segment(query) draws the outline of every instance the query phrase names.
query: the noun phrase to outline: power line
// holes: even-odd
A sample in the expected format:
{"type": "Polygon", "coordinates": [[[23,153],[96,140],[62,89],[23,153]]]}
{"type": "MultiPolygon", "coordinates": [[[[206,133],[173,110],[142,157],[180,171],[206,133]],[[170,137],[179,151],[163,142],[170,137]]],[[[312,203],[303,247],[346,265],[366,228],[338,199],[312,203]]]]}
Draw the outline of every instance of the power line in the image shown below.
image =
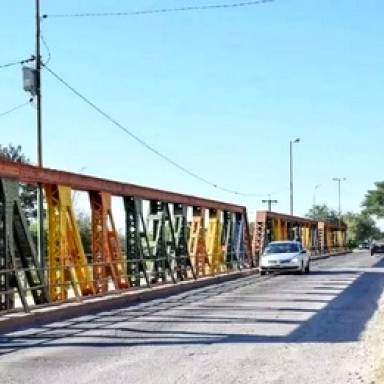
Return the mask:
{"type": "Polygon", "coordinates": [[[0,65],[0,69],[6,68],[18,65],[22,65],[33,61],[35,60],[35,56],[31,56],[31,58],[18,61],[14,62],[7,63],[2,65],[0,65]]]}
{"type": "Polygon", "coordinates": [[[60,76],[46,65],[43,67],[54,77],[72,92],[101,115],[137,142],[156,155],[172,165],[186,174],[216,189],[233,194],[241,196],[258,197],[266,196],[267,194],[245,193],[230,189],[222,186],[207,179],[188,169],[161,152],[146,142],[115,119],[78,91],[60,76]]]}
{"type": "Polygon", "coordinates": [[[9,114],[13,112],[26,106],[27,105],[32,104],[30,103],[34,100],[33,99],[32,97],[28,102],[23,103],[16,106],[1,113],[0,114],[0,118],[9,114]]]}
{"type": "Polygon", "coordinates": [[[44,14],[41,18],[63,18],[86,17],[106,17],[129,16],[135,16],[155,14],[173,13],[177,12],[200,11],[235,8],[247,7],[265,4],[274,2],[276,0],[257,0],[253,1],[247,1],[223,4],[215,4],[205,5],[189,6],[170,8],[153,9],[134,11],[113,12],[85,13],[63,14],[44,14]]]}
{"type": "Polygon", "coordinates": [[[44,64],[46,65],[50,62],[51,58],[51,52],[49,47],[42,33],[40,36],[40,37],[43,44],[47,52],[48,57],[47,58],[44,64]]]}

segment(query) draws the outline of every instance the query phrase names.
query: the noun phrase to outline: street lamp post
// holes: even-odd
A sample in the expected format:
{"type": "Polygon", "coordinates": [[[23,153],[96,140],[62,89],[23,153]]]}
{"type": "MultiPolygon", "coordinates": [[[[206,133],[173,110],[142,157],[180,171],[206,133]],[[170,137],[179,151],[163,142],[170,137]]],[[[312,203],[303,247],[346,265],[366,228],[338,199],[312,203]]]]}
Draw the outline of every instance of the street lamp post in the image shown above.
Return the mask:
{"type": "Polygon", "coordinates": [[[341,223],[341,182],[346,180],[346,178],[344,177],[334,177],[332,180],[337,182],[338,184],[338,210],[339,222],[339,226],[341,223]]]}
{"type": "Polygon", "coordinates": [[[290,140],[290,214],[293,215],[293,145],[294,143],[298,143],[300,142],[300,138],[296,138],[295,140],[290,140]]]}

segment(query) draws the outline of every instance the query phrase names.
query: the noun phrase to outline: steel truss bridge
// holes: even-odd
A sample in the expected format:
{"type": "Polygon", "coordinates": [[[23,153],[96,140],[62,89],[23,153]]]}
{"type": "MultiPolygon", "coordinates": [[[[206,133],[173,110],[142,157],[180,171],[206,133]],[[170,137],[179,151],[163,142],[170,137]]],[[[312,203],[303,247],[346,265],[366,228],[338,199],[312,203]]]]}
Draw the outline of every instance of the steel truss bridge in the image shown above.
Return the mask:
{"type": "Polygon", "coordinates": [[[31,308],[77,300],[124,291],[162,285],[226,274],[243,269],[253,269],[258,267],[258,255],[270,240],[300,239],[313,256],[339,252],[345,249],[346,227],[270,212],[257,212],[254,233],[250,234],[250,227],[245,207],[204,198],[56,170],[0,160],[0,315],[18,311],[30,312],[31,308]],[[35,245],[20,200],[20,184],[43,185],[47,210],[47,251],[43,260],[38,260],[35,245]],[[91,220],[92,254],[85,253],[72,200],[72,191],[84,191],[88,194],[91,220]],[[122,246],[113,216],[112,199],[115,195],[123,200],[125,215],[124,243],[122,246]]]}

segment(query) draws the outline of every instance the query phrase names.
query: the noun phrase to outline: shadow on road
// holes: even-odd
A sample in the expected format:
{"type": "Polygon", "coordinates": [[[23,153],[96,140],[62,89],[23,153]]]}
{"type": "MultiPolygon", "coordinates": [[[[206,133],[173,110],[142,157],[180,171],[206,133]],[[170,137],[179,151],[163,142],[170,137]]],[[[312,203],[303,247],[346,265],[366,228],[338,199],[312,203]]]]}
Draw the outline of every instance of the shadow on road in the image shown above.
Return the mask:
{"type": "Polygon", "coordinates": [[[302,281],[303,287],[291,287],[282,293],[300,297],[280,298],[276,292],[274,297],[269,291],[259,293],[258,288],[252,289],[255,282],[254,278],[225,283],[172,297],[121,309],[47,325],[34,330],[28,330],[0,336],[0,355],[14,352],[24,348],[61,347],[118,347],[229,344],[234,343],[342,343],[358,341],[370,318],[378,307],[378,300],[384,288],[384,273],[374,269],[384,267],[384,260],[380,260],[372,267],[373,271],[364,272],[332,270],[321,270],[313,272],[302,281]],[[277,325],[286,326],[290,329],[284,335],[272,335],[257,328],[261,326],[277,325]],[[195,328],[199,323],[206,324],[210,331],[188,331],[195,328]],[[247,333],[236,331],[239,326],[247,326],[247,333]],[[225,331],[219,331],[220,327],[227,327],[225,331]],[[280,318],[287,314],[292,318],[280,318]],[[313,285],[305,288],[306,283],[313,285]]]}

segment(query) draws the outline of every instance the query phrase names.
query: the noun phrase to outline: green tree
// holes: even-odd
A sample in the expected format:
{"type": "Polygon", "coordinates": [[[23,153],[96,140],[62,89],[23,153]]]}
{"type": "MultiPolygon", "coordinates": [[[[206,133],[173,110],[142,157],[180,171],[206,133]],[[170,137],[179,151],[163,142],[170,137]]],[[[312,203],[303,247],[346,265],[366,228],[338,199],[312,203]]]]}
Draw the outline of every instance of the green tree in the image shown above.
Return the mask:
{"type": "Polygon", "coordinates": [[[86,213],[82,211],[81,211],[77,213],[76,218],[81,238],[84,251],[89,256],[92,252],[92,238],[91,221],[90,216],[86,213]]]}
{"type": "MultiPolygon", "coordinates": [[[[22,207],[25,213],[26,217],[29,223],[31,218],[37,218],[37,188],[31,185],[21,184],[20,187],[20,198],[22,207]]],[[[24,154],[20,145],[16,146],[10,144],[7,146],[2,146],[0,143],[0,159],[20,163],[25,163],[29,164],[30,162],[29,158],[24,154]]]]}
{"type": "Polygon", "coordinates": [[[361,213],[352,213],[350,212],[344,215],[344,219],[348,227],[348,231],[347,233],[349,241],[356,245],[361,242],[368,240],[375,239],[379,239],[382,235],[380,230],[377,226],[375,220],[365,212],[361,213]]]}
{"type": "Polygon", "coordinates": [[[366,213],[371,215],[375,215],[379,218],[384,218],[384,181],[376,182],[375,185],[376,189],[370,190],[366,193],[365,198],[362,204],[366,213]]]}
{"type": "Polygon", "coordinates": [[[314,205],[308,212],[305,216],[309,218],[318,221],[324,221],[332,223],[337,224],[339,223],[339,219],[338,215],[335,210],[330,209],[330,208],[325,205],[314,205]]]}

